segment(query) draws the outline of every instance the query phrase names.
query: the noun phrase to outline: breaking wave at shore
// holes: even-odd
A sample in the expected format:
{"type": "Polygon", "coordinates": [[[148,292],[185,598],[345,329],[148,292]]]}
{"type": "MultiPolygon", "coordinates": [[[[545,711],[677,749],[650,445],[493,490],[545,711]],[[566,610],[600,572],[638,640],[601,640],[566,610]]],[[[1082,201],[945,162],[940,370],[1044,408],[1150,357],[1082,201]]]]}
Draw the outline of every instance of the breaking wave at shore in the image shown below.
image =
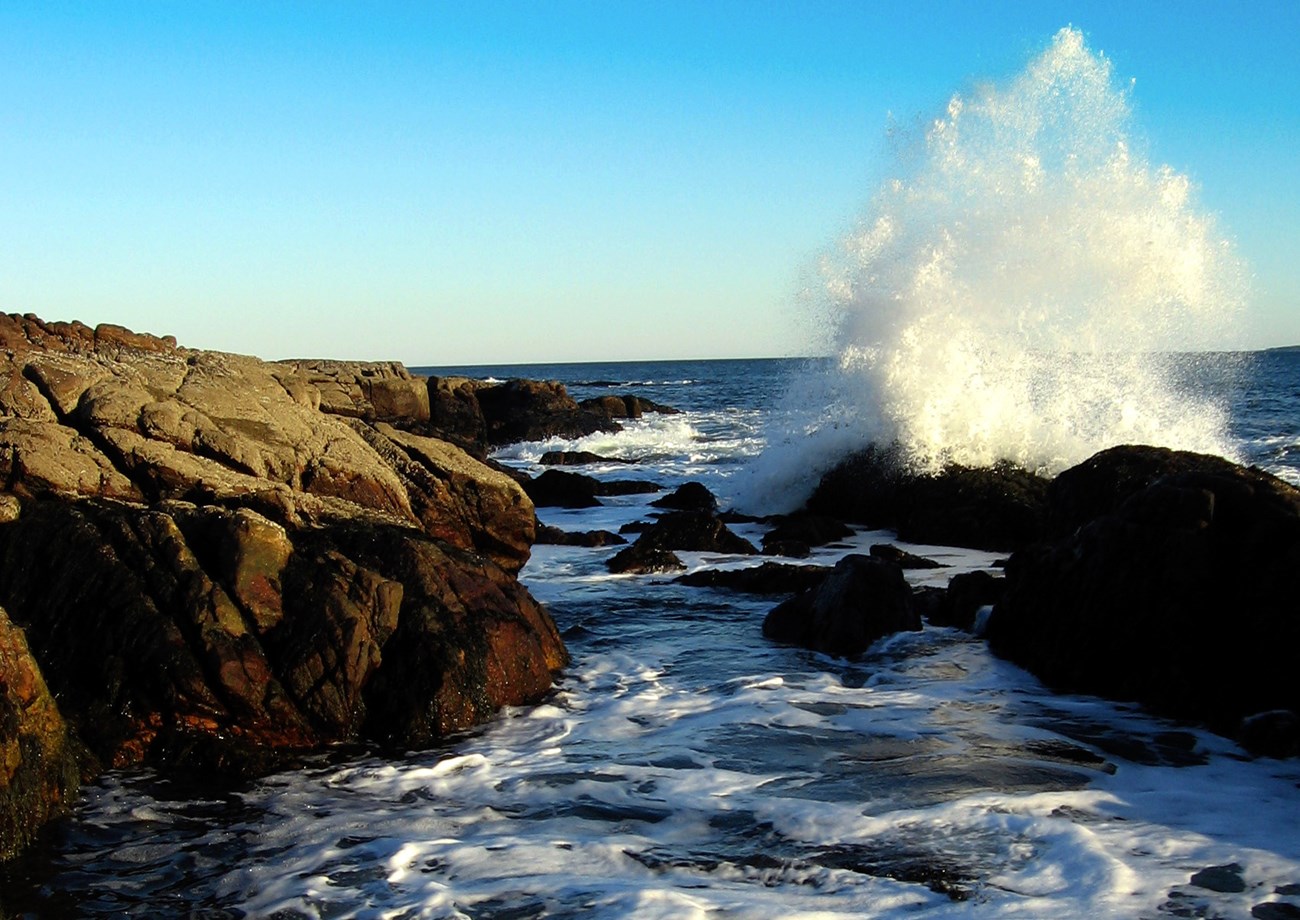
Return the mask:
{"type": "Polygon", "coordinates": [[[1175,384],[1182,352],[1224,347],[1245,302],[1245,271],[1211,216],[1199,209],[1189,177],[1147,161],[1130,132],[1128,90],[1116,86],[1108,59],[1087,49],[1081,32],[1068,27],[1015,79],[956,96],[929,128],[919,160],[882,185],[858,227],[825,260],[821,316],[833,361],[827,372],[796,379],[755,476],[765,499],[785,491],[789,482],[865,444],[898,442],[911,465],[929,469],[950,462],[984,466],[1003,459],[1051,474],[1115,443],[1146,443],[1234,456],[1223,404],[1192,400],[1175,384]]]}

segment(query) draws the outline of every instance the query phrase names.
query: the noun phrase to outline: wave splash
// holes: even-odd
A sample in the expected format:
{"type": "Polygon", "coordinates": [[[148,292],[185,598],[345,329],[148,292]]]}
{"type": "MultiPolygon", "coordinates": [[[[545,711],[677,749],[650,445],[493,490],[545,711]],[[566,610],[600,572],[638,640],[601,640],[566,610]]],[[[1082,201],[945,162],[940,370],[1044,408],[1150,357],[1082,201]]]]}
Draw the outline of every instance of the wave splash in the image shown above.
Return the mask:
{"type": "Polygon", "coordinates": [[[809,374],[793,388],[776,434],[753,471],[767,497],[792,497],[788,482],[829,466],[843,453],[868,443],[897,443],[912,466],[927,470],[951,462],[980,466],[1003,460],[1053,473],[1113,444],[1139,442],[1232,455],[1223,406],[1190,400],[1177,386],[1177,352],[1221,347],[1245,301],[1245,270],[1209,215],[1196,209],[1189,179],[1166,166],[1152,167],[1130,141],[1128,90],[1115,87],[1108,59],[1087,49],[1081,32],[1067,27],[1056,34],[1048,49],[1005,86],[981,86],[967,98],[957,95],[929,129],[916,167],[880,188],[864,221],[824,263],[824,313],[834,360],[825,374],[809,374]]]}

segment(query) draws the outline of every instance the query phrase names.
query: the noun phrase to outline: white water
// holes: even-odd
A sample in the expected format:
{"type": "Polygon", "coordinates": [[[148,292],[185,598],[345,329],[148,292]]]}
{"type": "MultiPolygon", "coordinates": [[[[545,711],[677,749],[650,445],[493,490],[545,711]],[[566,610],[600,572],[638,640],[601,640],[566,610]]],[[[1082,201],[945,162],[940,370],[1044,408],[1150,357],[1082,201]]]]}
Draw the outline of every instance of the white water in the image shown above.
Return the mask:
{"type": "Polygon", "coordinates": [[[919,163],[899,163],[900,175],[882,185],[860,225],[826,261],[822,319],[836,363],[825,377],[797,382],[758,474],[754,504],[788,491],[791,482],[865,444],[898,442],[913,465],[929,469],[950,461],[983,466],[1002,459],[1053,473],[1117,443],[1146,443],[1233,455],[1222,405],[1190,403],[1175,390],[1161,353],[1224,347],[1245,299],[1244,269],[1209,215],[1198,209],[1189,177],[1147,162],[1131,132],[1128,91],[1115,86],[1109,61],[1086,47],[1081,32],[1067,28],[1015,79],[955,97],[928,130],[919,163]]]}

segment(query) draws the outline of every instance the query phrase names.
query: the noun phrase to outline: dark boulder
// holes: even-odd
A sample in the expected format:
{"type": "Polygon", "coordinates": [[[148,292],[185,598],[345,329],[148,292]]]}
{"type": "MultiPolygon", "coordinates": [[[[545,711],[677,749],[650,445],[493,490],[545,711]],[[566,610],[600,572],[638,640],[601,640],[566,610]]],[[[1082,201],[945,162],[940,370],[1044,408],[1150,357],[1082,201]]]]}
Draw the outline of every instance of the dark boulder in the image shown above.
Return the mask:
{"type": "Polygon", "coordinates": [[[779,519],[776,525],[762,537],[763,553],[771,555],[808,555],[811,547],[822,546],[851,536],[854,531],[839,519],[831,516],[805,513],[785,516],[779,519]]]}
{"type": "Polygon", "coordinates": [[[717,512],[718,504],[716,497],[701,483],[693,481],[686,483],[679,487],[672,493],[651,503],[653,507],[685,511],[696,511],[712,513],[717,512]]]}
{"type": "Polygon", "coordinates": [[[936,626],[953,626],[970,632],[974,627],[977,615],[980,609],[996,603],[1001,597],[1006,585],[1006,579],[982,570],[957,574],[950,579],[942,598],[929,614],[926,621],[936,626]]]}
{"type": "Polygon", "coordinates": [[[664,514],[639,536],[637,543],[664,549],[746,555],[756,555],[757,550],[752,543],[734,533],[714,515],[703,511],[679,511],[664,514]]]}
{"type": "Polygon", "coordinates": [[[795,565],[773,562],[765,562],[759,565],[736,569],[703,569],[679,577],[676,582],[690,586],[719,588],[746,593],[765,594],[792,594],[806,590],[820,583],[832,569],[825,566],[795,565]]]}
{"type": "Polygon", "coordinates": [[[874,641],[900,631],[921,629],[921,621],[914,608],[911,590],[897,565],[855,553],[842,559],[818,586],[784,602],[769,613],[763,624],[763,635],[775,641],[797,645],[833,655],[850,658],[859,657],[874,641]]]}
{"type": "Polygon", "coordinates": [[[536,543],[540,545],[558,545],[592,547],[599,547],[615,545],[624,545],[629,541],[615,533],[603,530],[587,531],[566,531],[556,527],[538,523],[536,543]]]}
{"type": "MultiPolygon", "coordinates": [[[[1202,721],[1219,731],[1234,735],[1245,717],[1272,710],[1300,711],[1300,683],[1294,679],[1294,662],[1300,636],[1300,491],[1265,473],[1186,453],[1173,457],[1178,469],[1123,497],[1114,508],[1061,538],[1014,553],[1006,567],[1007,587],[987,626],[993,651],[1019,663],[1056,688],[1140,702],[1163,714],[1202,721]]],[[[1089,460],[1083,473],[1061,476],[1105,484],[1086,500],[1063,488],[1060,521],[1076,517],[1084,506],[1103,507],[1126,488],[1132,468],[1144,468],[1152,453],[1146,448],[1117,448],[1089,460]]]]}
{"type": "Polygon", "coordinates": [[[635,543],[612,558],[607,564],[611,572],[622,573],[633,571],[671,571],[686,568],[672,552],[672,550],[750,555],[758,553],[753,544],[730,531],[715,515],[697,511],[681,511],[664,514],[640,533],[635,543]]]}
{"type": "Polygon", "coordinates": [[[1006,463],[980,468],[950,465],[936,473],[911,472],[895,450],[871,447],[851,455],[822,477],[807,505],[809,511],[876,528],[894,529],[900,539],[908,542],[1003,550],[1024,546],[1040,538],[1046,532],[1048,479],[1006,463]]]}
{"type": "Polygon", "coordinates": [[[638,541],[615,555],[607,563],[607,567],[612,574],[658,574],[682,571],[686,568],[685,564],[670,550],[644,544],[638,541]]]}
{"type": "Polygon", "coordinates": [[[480,459],[485,455],[488,443],[487,423],[477,397],[477,391],[483,385],[477,381],[461,377],[444,377],[432,376],[426,380],[429,406],[429,424],[434,433],[443,438],[464,447],[471,446],[480,459]]]}
{"type": "Polygon", "coordinates": [[[583,474],[551,469],[543,472],[537,477],[524,485],[524,489],[536,507],[587,508],[601,505],[596,495],[599,482],[594,478],[583,474]]]}
{"type": "Polygon", "coordinates": [[[678,414],[679,410],[632,394],[610,395],[583,400],[579,405],[582,409],[604,415],[613,419],[639,419],[646,413],[669,414],[678,414]]]}
{"type": "Polygon", "coordinates": [[[598,480],[595,489],[598,496],[617,496],[639,494],[650,494],[662,491],[662,486],[654,482],[646,480],[614,479],[616,480],[598,480]]]}
{"type": "Polygon", "coordinates": [[[500,384],[479,386],[475,394],[485,420],[487,439],[491,445],[543,440],[553,437],[576,438],[599,432],[616,432],[622,428],[607,415],[579,407],[562,384],[554,381],[537,381],[517,379],[500,384]]]}
{"type": "Polygon", "coordinates": [[[1099,517],[1115,512],[1128,498],[1166,476],[1190,473],[1219,473],[1231,476],[1239,475],[1242,468],[1225,459],[1216,456],[1142,445],[1128,445],[1108,449],[1059,474],[1048,486],[1049,523],[1051,536],[1066,537],[1079,527],[1099,517]]]}
{"type": "Polygon", "coordinates": [[[940,563],[934,560],[905,551],[892,544],[873,544],[869,549],[869,554],[873,557],[893,562],[904,569],[928,569],[945,567],[940,563]]]}
{"type": "Polygon", "coordinates": [[[544,452],[539,461],[542,466],[571,466],[605,464],[633,464],[638,461],[600,455],[587,451],[572,451],[555,450],[544,452]]]}

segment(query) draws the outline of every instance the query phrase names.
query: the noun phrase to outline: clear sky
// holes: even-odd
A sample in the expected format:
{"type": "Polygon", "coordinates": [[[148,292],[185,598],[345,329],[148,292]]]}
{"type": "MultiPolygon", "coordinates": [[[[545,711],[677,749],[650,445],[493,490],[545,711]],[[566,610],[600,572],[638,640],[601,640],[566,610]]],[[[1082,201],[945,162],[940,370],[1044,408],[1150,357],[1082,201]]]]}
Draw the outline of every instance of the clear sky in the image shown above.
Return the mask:
{"type": "Polygon", "coordinates": [[[852,226],[889,170],[887,126],[923,124],[976,81],[1016,74],[1065,24],[1077,27],[1132,88],[1135,125],[1151,159],[1188,174],[1253,271],[1252,316],[1240,346],[1300,344],[1300,1],[1229,2],[761,2],[274,2],[4,0],[0,13],[0,310],[175,334],[183,344],[257,354],[403,360],[409,365],[787,355],[807,349],[800,294],[814,280],[816,259],[852,226]]]}

